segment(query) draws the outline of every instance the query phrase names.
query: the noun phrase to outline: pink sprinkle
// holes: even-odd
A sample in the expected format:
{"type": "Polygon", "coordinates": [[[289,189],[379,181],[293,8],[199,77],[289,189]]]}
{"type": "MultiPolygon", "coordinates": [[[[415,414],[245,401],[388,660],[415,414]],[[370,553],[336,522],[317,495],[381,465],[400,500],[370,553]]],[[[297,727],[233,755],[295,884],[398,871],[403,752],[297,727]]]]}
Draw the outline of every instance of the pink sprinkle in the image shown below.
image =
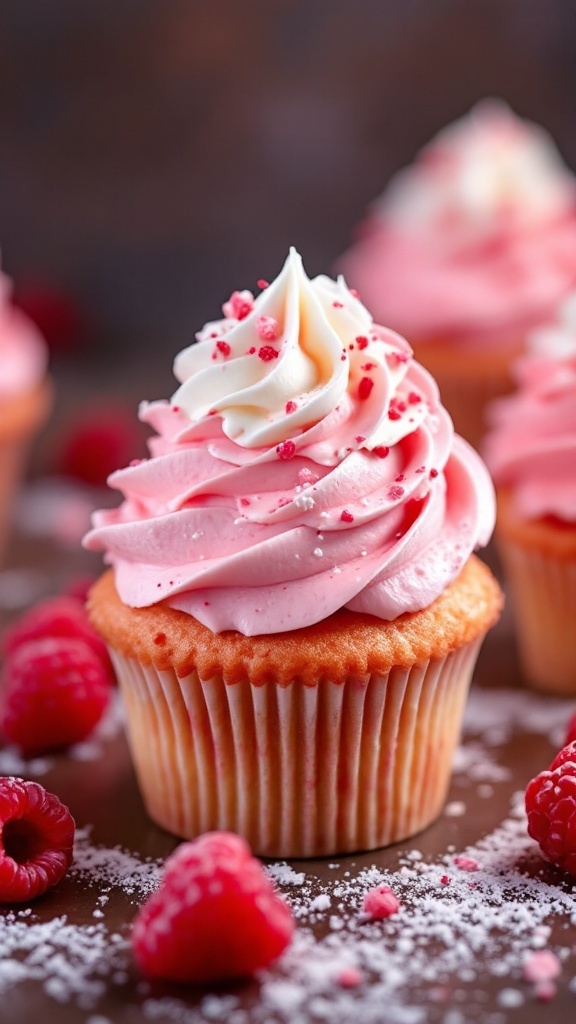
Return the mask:
{"type": "Polygon", "coordinates": [[[240,498],[240,504],[243,506],[248,506],[250,505],[250,501],[247,497],[244,497],[240,498]]]}
{"type": "Polygon", "coordinates": [[[342,511],[342,512],[340,517],[341,521],[345,522],[350,523],[354,521],[354,516],[346,509],[342,511]]]}
{"type": "Polygon", "coordinates": [[[449,876],[445,874],[440,878],[441,884],[445,885],[449,884],[451,880],[449,876]]]}
{"type": "Polygon", "coordinates": [[[290,400],[286,403],[285,410],[286,414],[289,414],[297,410],[297,406],[296,402],[290,400]]]}
{"type": "Polygon", "coordinates": [[[434,468],[433,467],[430,471],[430,475],[429,473],[430,478],[436,478],[438,475],[438,470],[434,468]]]}
{"type": "Polygon", "coordinates": [[[259,279],[257,282],[257,286],[261,289],[263,290],[269,287],[269,283],[267,280],[263,279],[259,279]]]}
{"type": "Polygon", "coordinates": [[[260,347],[258,351],[258,355],[261,360],[266,362],[271,361],[278,358],[279,352],[270,345],[265,345],[260,347]]]}
{"type": "Polygon", "coordinates": [[[390,449],[386,446],[382,445],[377,445],[373,450],[374,454],[379,458],[386,458],[389,454],[390,449]]]}
{"type": "Polygon", "coordinates": [[[401,906],[400,902],[391,889],[385,885],[381,885],[370,889],[365,895],[363,903],[363,911],[367,914],[374,920],[384,919],[398,912],[401,906]]]}
{"type": "Polygon", "coordinates": [[[419,404],[422,400],[421,396],[413,391],[408,394],[408,402],[411,404],[419,404]]]}
{"type": "Polygon", "coordinates": [[[332,304],[334,308],[343,308],[343,303],[334,300],[332,304]]]}
{"type": "Polygon", "coordinates": [[[357,444],[361,444],[366,440],[365,436],[361,435],[356,435],[355,440],[357,444]]]}
{"type": "Polygon", "coordinates": [[[228,302],[222,306],[225,317],[233,318],[241,320],[250,314],[253,308],[254,302],[254,298],[251,292],[246,290],[241,292],[237,291],[233,292],[228,302]]]}
{"type": "Polygon", "coordinates": [[[363,401],[368,398],[372,390],[374,383],[372,379],[368,377],[364,377],[359,381],[358,394],[359,399],[363,401]]]}
{"type": "Polygon", "coordinates": [[[529,955],[524,964],[523,971],[524,978],[528,981],[535,984],[542,982],[548,982],[557,978],[561,972],[561,965],[557,956],[549,950],[544,949],[533,952],[529,955]]]}
{"type": "Polygon", "coordinates": [[[278,322],[273,317],[264,315],[257,318],[257,332],[258,336],[261,340],[272,341],[276,339],[278,335],[278,322]]]}
{"type": "Polygon", "coordinates": [[[479,868],[479,864],[476,859],[466,856],[456,856],[453,862],[457,867],[466,872],[476,872],[479,868]]]}
{"type": "Polygon", "coordinates": [[[357,345],[360,350],[364,350],[368,346],[369,342],[367,336],[357,336],[355,340],[357,345]]]}
{"type": "Polygon", "coordinates": [[[220,340],[216,342],[216,348],[222,355],[226,356],[230,355],[231,349],[230,344],[224,340],[220,340]]]}
{"type": "Polygon", "coordinates": [[[288,461],[294,457],[296,452],[296,447],[294,442],[290,440],[283,442],[277,446],[276,451],[280,459],[288,461]]]}
{"type": "Polygon", "coordinates": [[[399,500],[404,494],[404,488],[398,485],[394,485],[389,489],[387,497],[391,500],[399,500]]]}
{"type": "Polygon", "coordinates": [[[364,978],[358,969],[350,966],[340,970],[336,980],[340,987],[345,988],[353,988],[359,985],[364,978]]]}

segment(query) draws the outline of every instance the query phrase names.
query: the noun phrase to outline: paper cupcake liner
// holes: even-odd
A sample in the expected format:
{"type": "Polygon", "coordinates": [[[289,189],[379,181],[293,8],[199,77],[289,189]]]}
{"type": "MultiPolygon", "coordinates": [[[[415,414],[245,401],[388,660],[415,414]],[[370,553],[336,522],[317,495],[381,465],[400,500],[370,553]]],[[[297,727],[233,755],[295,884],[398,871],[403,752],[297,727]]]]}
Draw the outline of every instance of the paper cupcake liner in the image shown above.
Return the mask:
{"type": "Polygon", "coordinates": [[[576,695],[576,561],[565,558],[560,558],[513,544],[508,538],[499,542],[499,548],[511,594],[517,641],[522,670],[527,682],[534,688],[559,694],[576,695]]]}
{"type": "Polygon", "coordinates": [[[186,839],[210,830],[227,829],[244,835],[257,855],[275,857],[310,857],[377,848],[405,838],[425,828],[441,811],[450,778],[453,753],[458,741],[464,704],[480,640],[412,669],[392,668],[388,674],[353,678],[340,685],[321,679],[316,687],[296,681],[283,688],[272,682],[257,687],[247,681],[228,686],[221,678],[201,679],[195,672],[181,679],[172,671],[160,671],[111,651],[126,706],[129,740],[140,788],[149,814],[159,825],[186,839]]]}

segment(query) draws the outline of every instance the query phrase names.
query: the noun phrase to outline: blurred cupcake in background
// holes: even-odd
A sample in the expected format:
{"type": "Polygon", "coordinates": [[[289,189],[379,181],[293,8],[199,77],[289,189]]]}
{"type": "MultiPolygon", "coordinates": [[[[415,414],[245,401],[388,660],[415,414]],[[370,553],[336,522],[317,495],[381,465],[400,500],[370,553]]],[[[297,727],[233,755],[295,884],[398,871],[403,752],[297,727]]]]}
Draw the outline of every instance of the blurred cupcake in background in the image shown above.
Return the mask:
{"type": "Polygon", "coordinates": [[[498,495],[498,516],[496,537],[510,589],[516,622],[520,656],[526,680],[538,689],[576,695],[576,290],[562,305],[556,323],[533,332],[529,337],[530,351],[515,366],[517,393],[493,402],[487,412],[491,427],[485,441],[485,454],[496,483],[498,495]]]}
{"type": "Polygon", "coordinates": [[[484,411],[487,400],[511,390],[510,364],[523,351],[527,332],[549,321],[562,300],[576,284],[576,178],[564,164],[551,137],[543,128],[518,118],[502,101],[484,100],[467,115],[444,129],[418,154],[414,165],[395,174],[382,196],[373,203],[352,247],[340,260],[339,268],[379,320],[403,334],[413,346],[417,358],[434,374],[457,431],[478,447],[484,428],[484,411]]]}
{"type": "Polygon", "coordinates": [[[51,406],[52,390],[47,374],[48,352],[44,341],[33,322],[12,303],[12,283],[6,276],[0,273],[0,560],[5,549],[9,531],[13,502],[24,471],[31,442],[47,418],[51,406]]]}

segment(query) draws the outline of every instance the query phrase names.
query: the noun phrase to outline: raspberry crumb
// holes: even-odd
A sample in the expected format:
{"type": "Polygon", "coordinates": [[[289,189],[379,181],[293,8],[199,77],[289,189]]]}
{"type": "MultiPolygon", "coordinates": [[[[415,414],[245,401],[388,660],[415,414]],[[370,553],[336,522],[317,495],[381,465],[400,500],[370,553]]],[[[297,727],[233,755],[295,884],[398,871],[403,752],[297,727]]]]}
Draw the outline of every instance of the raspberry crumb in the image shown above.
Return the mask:
{"type": "Polygon", "coordinates": [[[340,969],[336,979],[339,986],[346,989],[356,987],[363,981],[363,976],[357,968],[351,966],[340,969]]]}
{"type": "Polygon", "coordinates": [[[429,474],[430,478],[434,479],[439,476],[438,475],[438,470],[434,468],[432,468],[429,474]]]}
{"type": "Polygon", "coordinates": [[[368,377],[364,377],[359,381],[358,391],[358,395],[359,399],[363,401],[368,399],[374,385],[374,381],[368,377]]]}
{"type": "Polygon", "coordinates": [[[394,485],[389,489],[387,497],[391,500],[399,500],[404,494],[404,488],[399,485],[394,485]]]}
{"type": "Polygon", "coordinates": [[[345,522],[350,523],[354,521],[354,517],[352,513],[345,509],[342,512],[340,517],[341,521],[345,522]]]}
{"type": "Polygon", "coordinates": [[[277,445],[276,451],[280,459],[287,461],[293,458],[296,453],[296,447],[294,441],[288,440],[277,445]]]}
{"type": "Polygon", "coordinates": [[[290,400],[286,403],[285,410],[286,414],[289,414],[297,410],[297,403],[294,401],[290,400]]]}
{"type": "Polygon", "coordinates": [[[365,436],[361,435],[357,435],[355,438],[355,442],[360,445],[361,444],[366,440],[365,436]]]}
{"type": "Polygon", "coordinates": [[[225,317],[239,320],[242,320],[251,313],[254,305],[254,297],[250,291],[245,290],[243,291],[237,291],[233,292],[229,300],[222,306],[223,312],[225,317]]]}
{"type": "Polygon", "coordinates": [[[256,328],[258,336],[261,340],[272,341],[276,339],[278,335],[278,323],[272,316],[262,316],[258,317],[256,328]]]}
{"type": "Polygon", "coordinates": [[[369,342],[367,336],[357,336],[355,339],[357,345],[360,350],[364,350],[368,346],[369,342]]]}
{"type": "Polygon", "coordinates": [[[269,282],[266,280],[261,278],[257,280],[257,285],[260,289],[264,290],[269,287],[269,282]]]}
{"type": "Polygon", "coordinates": [[[384,919],[398,912],[401,906],[400,902],[391,889],[385,885],[380,885],[369,890],[365,895],[363,902],[363,911],[370,916],[371,920],[377,920],[384,919]]]}
{"type": "Polygon", "coordinates": [[[160,887],[141,908],[134,921],[132,939],[134,953],[141,970],[148,976],[200,985],[230,979],[247,977],[278,959],[291,940],[294,928],[293,918],[287,905],[274,889],[260,862],[253,856],[246,842],[233,833],[211,832],[194,841],[181,844],[168,860],[160,887]]]}
{"type": "Polygon", "coordinates": [[[419,404],[422,400],[421,395],[416,392],[411,391],[408,395],[408,402],[411,404],[419,404]]]}
{"type": "Polygon", "coordinates": [[[449,884],[451,880],[449,876],[445,874],[443,875],[442,875],[440,880],[441,884],[445,885],[449,884]]]}
{"type": "Polygon", "coordinates": [[[387,457],[390,451],[389,447],[382,445],[377,445],[373,450],[373,452],[377,457],[382,459],[387,457]]]}
{"type": "Polygon", "coordinates": [[[466,856],[456,856],[453,862],[455,866],[466,872],[476,872],[479,868],[479,864],[476,859],[466,856]]]}
{"type": "Polygon", "coordinates": [[[62,879],[72,862],[75,823],[67,807],[53,794],[48,792],[38,783],[14,777],[2,777],[0,781],[0,902],[7,903],[22,902],[37,898],[62,879]]]}
{"type": "Polygon", "coordinates": [[[265,362],[271,361],[279,357],[279,352],[270,345],[263,345],[258,350],[258,355],[261,360],[265,362]]]}

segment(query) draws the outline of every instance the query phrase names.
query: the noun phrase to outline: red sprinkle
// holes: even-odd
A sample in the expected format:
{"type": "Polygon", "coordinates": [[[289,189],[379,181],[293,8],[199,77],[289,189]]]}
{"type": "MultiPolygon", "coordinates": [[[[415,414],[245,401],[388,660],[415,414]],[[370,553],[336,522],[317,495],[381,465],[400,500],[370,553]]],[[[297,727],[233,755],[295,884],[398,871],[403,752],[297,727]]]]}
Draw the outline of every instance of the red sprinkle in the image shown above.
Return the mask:
{"type": "Polygon", "coordinates": [[[258,355],[261,360],[266,362],[271,361],[278,358],[279,352],[270,345],[263,345],[258,350],[258,355]]]}
{"type": "Polygon", "coordinates": [[[436,478],[438,475],[438,470],[434,468],[433,467],[430,471],[430,475],[429,473],[430,478],[436,478]]]}
{"type": "Polygon", "coordinates": [[[297,410],[297,403],[291,400],[290,400],[286,403],[285,410],[286,414],[289,414],[297,410]]]}
{"type": "Polygon", "coordinates": [[[398,410],[394,408],[390,408],[388,411],[388,418],[393,421],[397,421],[401,419],[401,414],[398,410]]]}
{"type": "Polygon", "coordinates": [[[278,335],[278,323],[272,316],[259,316],[257,322],[257,327],[256,327],[258,336],[261,340],[272,341],[276,339],[278,335]]]}
{"type": "Polygon", "coordinates": [[[374,454],[379,458],[386,458],[389,454],[390,449],[386,446],[382,445],[377,445],[373,450],[374,454]]]}
{"type": "Polygon", "coordinates": [[[363,401],[367,399],[371,392],[374,385],[374,381],[368,377],[364,377],[359,381],[358,391],[358,395],[359,399],[363,401]]]}
{"type": "Polygon", "coordinates": [[[216,348],[221,354],[225,356],[230,356],[231,348],[229,343],[223,340],[216,341],[216,348]]]}
{"type": "Polygon", "coordinates": [[[342,512],[340,517],[341,521],[345,522],[350,523],[354,521],[354,516],[346,509],[342,511],[342,512]]]}
{"type": "Polygon", "coordinates": [[[294,442],[290,440],[283,442],[277,446],[276,451],[280,459],[287,461],[293,458],[296,453],[296,447],[294,442]]]}
{"type": "Polygon", "coordinates": [[[368,346],[369,342],[367,336],[357,336],[355,340],[356,340],[357,345],[360,350],[364,350],[368,346]]]}

